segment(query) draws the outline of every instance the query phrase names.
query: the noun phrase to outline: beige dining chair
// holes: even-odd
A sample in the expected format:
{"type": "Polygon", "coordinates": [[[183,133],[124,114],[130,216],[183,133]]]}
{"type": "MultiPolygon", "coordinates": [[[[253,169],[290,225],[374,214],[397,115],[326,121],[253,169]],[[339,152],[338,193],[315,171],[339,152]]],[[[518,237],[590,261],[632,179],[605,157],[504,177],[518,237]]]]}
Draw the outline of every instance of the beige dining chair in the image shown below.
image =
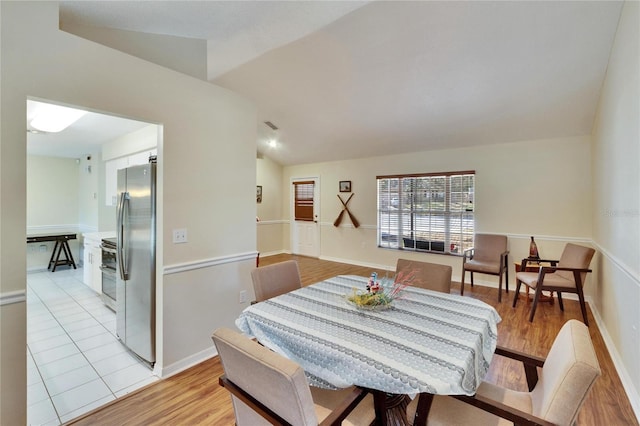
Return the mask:
{"type": "Polygon", "coordinates": [[[464,295],[465,275],[466,270],[470,272],[471,280],[471,286],[474,287],[474,273],[480,273],[484,274],[495,275],[499,277],[498,294],[498,301],[501,302],[502,295],[503,273],[505,277],[504,283],[508,294],[508,262],[507,237],[503,235],[485,234],[474,234],[474,247],[464,251],[463,256],[461,285],[460,294],[464,295]]]}
{"type": "Polygon", "coordinates": [[[321,389],[309,386],[303,369],[296,363],[264,347],[242,334],[227,328],[219,328],[213,333],[212,338],[217,349],[225,374],[219,378],[219,384],[230,392],[237,426],[255,426],[272,424],[309,425],[370,425],[376,419],[372,395],[363,389],[352,387],[337,391],[321,389]]]}
{"type": "Polygon", "coordinates": [[[255,302],[260,302],[285,293],[298,289],[302,287],[298,264],[294,259],[282,262],[256,268],[252,270],[251,274],[255,296],[255,302]]]}
{"type": "Polygon", "coordinates": [[[450,293],[452,276],[452,266],[402,259],[398,259],[396,267],[396,277],[400,276],[411,277],[406,281],[402,281],[409,284],[409,285],[432,290],[446,293],[450,293]]]}
{"type": "MultiPolygon", "coordinates": [[[[541,266],[538,272],[516,272],[516,287],[514,300],[512,306],[515,307],[517,302],[520,288],[522,283],[535,290],[534,300],[531,309],[529,321],[532,322],[543,290],[556,291],[560,308],[564,312],[562,293],[577,293],[584,322],[588,327],[587,311],[583,291],[586,274],[591,271],[589,265],[595,253],[594,249],[574,244],[567,243],[559,260],[540,260],[541,262],[550,263],[552,266],[541,266]]],[[[523,259],[521,270],[524,271],[527,259],[523,259]]]]}
{"type": "Polygon", "coordinates": [[[505,356],[523,362],[529,392],[516,391],[483,381],[474,396],[454,395],[434,395],[430,409],[426,408],[426,413],[420,411],[427,398],[422,395],[409,404],[407,412],[409,419],[414,419],[414,425],[423,425],[427,419],[429,426],[448,425],[511,425],[515,424],[562,425],[573,425],[590,389],[601,372],[587,326],[576,320],[570,320],[564,324],[554,341],[546,359],[531,356],[499,347],[495,350],[497,355],[505,356]],[[541,368],[539,378],[537,368],[541,368]]]}

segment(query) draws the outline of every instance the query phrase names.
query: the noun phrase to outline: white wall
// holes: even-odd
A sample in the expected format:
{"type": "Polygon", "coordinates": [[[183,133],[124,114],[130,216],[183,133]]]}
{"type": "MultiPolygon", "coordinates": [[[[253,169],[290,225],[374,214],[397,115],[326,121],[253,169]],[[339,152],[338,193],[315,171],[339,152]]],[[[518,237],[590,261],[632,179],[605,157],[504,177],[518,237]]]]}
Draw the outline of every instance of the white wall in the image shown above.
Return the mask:
{"type": "Polygon", "coordinates": [[[257,177],[256,185],[261,185],[263,192],[262,203],[257,204],[257,217],[261,218],[257,225],[257,247],[261,256],[278,253],[282,252],[284,247],[283,234],[283,227],[288,226],[287,222],[283,220],[282,205],[282,200],[284,196],[282,185],[283,167],[266,157],[256,159],[257,177]]]}
{"type": "MultiPolygon", "coordinates": [[[[43,156],[27,156],[27,187],[26,228],[27,234],[42,234],[60,232],[77,232],[80,221],[81,203],[80,194],[82,172],[82,167],[75,159],[43,156]]],[[[26,247],[27,270],[41,270],[47,268],[54,246],[54,242],[28,243],[26,247]]],[[[68,241],[76,262],[80,259],[79,240],[68,241]]]]}
{"type": "MultiPolygon", "coordinates": [[[[519,260],[528,255],[529,236],[534,235],[543,256],[558,257],[567,241],[589,244],[591,240],[591,213],[590,137],[579,137],[532,141],[472,148],[432,151],[355,160],[285,167],[282,186],[284,195],[291,177],[316,175],[321,177],[321,209],[320,213],[322,257],[330,259],[393,269],[399,256],[452,265],[454,280],[461,277],[461,258],[456,256],[416,253],[378,248],[376,241],[376,205],[377,189],[376,175],[476,170],[476,231],[481,232],[505,234],[509,236],[511,260],[519,260]],[[339,180],[352,180],[353,197],[348,207],[362,226],[356,230],[350,224],[334,228],[333,223],[342,207],[336,196],[339,180]]],[[[282,212],[289,221],[289,196],[283,198],[282,212]]],[[[493,283],[498,281],[490,276],[479,276],[479,282],[493,283]]],[[[289,248],[288,230],[285,230],[285,245],[289,248]]],[[[512,266],[510,281],[514,284],[512,266]]]]}
{"type": "Polygon", "coordinates": [[[238,292],[250,282],[249,269],[255,262],[256,111],[252,104],[229,91],[58,30],[58,5],[54,2],[0,2],[1,33],[0,70],[2,96],[0,100],[0,294],[2,298],[0,340],[0,424],[26,424],[26,340],[24,322],[26,267],[25,253],[26,205],[26,99],[33,97],[163,125],[163,133],[159,151],[158,278],[158,351],[157,372],[176,371],[213,353],[210,331],[236,317],[245,306],[238,303],[238,292]],[[170,232],[176,228],[188,228],[189,243],[173,245],[170,232]],[[182,345],[184,332],[208,329],[182,345]],[[225,286],[228,290],[212,297],[205,287],[225,286]],[[166,289],[163,277],[170,275],[166,289]]]}
{"type": "Polygon", "coordinates": [[[79,216],[79,208],[78,191],[79,187],[78,174],[80,166],[75,159],[39,156],[27,156],[27,227],[36,230],[52,225],[68,225],[73,228],[77,227],[79,216]]]}
{"type": "Polygon", "coordinates": [[[99,231],[99,206],[102,192],[99,183],[102,164],[100,156],[97,152],[87,155],[83,155],[79,160],[77,181],[78,179],[78,232],[95,232],[99,231]]]}
{"type": "Polygon", "coordinates": [[[622,379],[629,394],[636,413],[640,418],[640,296],[640,81],[640,3],[627,1],[624,6],[611,55],[593,131],[592,155],[593,185],[593,240],[599,252],[596,260],[599,265],[594,299],[605,339],[614,346],[612,356],[622,374],[622,379]]]}

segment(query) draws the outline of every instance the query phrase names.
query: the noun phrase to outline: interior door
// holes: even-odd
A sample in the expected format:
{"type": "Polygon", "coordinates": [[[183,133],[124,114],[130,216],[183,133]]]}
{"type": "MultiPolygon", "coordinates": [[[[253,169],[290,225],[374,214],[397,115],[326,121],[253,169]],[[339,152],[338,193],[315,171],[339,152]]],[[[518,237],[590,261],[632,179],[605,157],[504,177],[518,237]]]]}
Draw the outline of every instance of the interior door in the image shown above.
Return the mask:
{"type": "Polygon", "coordinates": [[[319,178],[297,178],[292,180],[291,198],[291,216],[293,219],[291,223],[292,249],[293,254],[319,258],[320,252],[320,226],[318,222],[319,202],[319,178]]]}

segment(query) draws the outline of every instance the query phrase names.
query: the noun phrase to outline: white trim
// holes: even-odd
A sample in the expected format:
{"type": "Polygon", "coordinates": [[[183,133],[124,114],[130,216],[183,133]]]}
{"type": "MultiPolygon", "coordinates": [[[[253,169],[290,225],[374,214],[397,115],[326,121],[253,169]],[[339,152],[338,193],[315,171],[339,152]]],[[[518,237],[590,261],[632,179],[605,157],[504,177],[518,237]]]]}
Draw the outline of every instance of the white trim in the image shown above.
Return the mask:
{"type": "MultiPolygon", "coordinates": [[[[351,228],[356,229],[354,225],[349,221],[344,221],[337,227],[340,228],[351,228]]],[[[377,226],[376,225],[372,225],[360,224],[358,229],[364,229],[377,230],[377,226]]],[[[332,222],[321,222],[320,225],[324,227],[330,227],[334,228],[335,227],[332,222]]]]}
{"type": "Polygon", "coordinates": [[[159,369],[154,369],[154,373],[163,379],[172,376],[218,355],[218,354],[214,346],[211,347],[199,352],[163,368],[159,369]]]}
{"type": "Polygon", "coordinates": [[[26,290],[18,290],[16,291],[0,293],[0,306],[26,302],[26,290]]]}
{"type": "Polygon", "coordinates": [[[267,257],[282,254],[290,254],[290,252],[285,250],[280,250],[278,251],[274,251],[270,252],[260,253],[261,258],[262,257],[267,257]]]}
{"type": "Polygon", "coordinates": [[[163,269],[163,275],[178,273],[215,266],[223,264],[231,263],[248,260],[255,260],[258,254],[257,250],[252,252],[242,253],[202,260],[166,266],[163,269]]]}
{"type": "Polygon", "coordinates": [[[593,315],[601,335],[609,352],[611,358],[614,364],[615,369],[619,376],[632,408],[637,419],[640,420],[640,393],[635,387],[632,380],[612,339],[608,332],[595,304],[589,303],[593,315]]]}
{"type": "Polygon", "coordinates": [[[28,226],[26,230],[28,235],[42,233],[67,232],[71,231],[72,232],[78,232],[79,227],[78,224],[63,224],[61,225],[48,225],[32,226],[28,226]]]}
{"type": "MultiPolygon", "coordinates": [[[[590,244],[594,243],[590,238],[582,237],[573,237],[557,236],[539,235],[535,235],[535,238],[539,240],[554,241],[568,242],[572,242],[576,243],[578,242],[590,244]]],[[[517,234],[503,234],[509,238],[518,239],[525,239],[529,240],[531,237],[531,235],[517,234]]],[[[481,233],[480,231],[476,233],[481,233]]]]}
{"type": "Polygon", "coordinates": [[[634,275],[634,273],[629,266],[628,266],[623,262],[619,260],[609,252],[603,248],[597,243],[594,240],[593,243],[594,247],[604,255],[607,259],[628,276],[629,279],[633,281],[636,285],[640,287],[640,278],[638,275],[634,275]]]}
{"type": "Polygon", "coordinates": [[[287,220],[261,220],[257,222],[257,225],[268,225],[283,224],[287,224],[290,222],[287,220]]]}

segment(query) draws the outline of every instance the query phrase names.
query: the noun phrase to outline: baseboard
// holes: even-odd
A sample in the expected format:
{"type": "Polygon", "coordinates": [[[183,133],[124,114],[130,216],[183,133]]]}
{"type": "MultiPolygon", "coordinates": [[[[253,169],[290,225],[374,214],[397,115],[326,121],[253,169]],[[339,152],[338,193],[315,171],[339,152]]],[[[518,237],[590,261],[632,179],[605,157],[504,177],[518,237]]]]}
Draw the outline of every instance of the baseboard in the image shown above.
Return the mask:
{"type": "Polygon", "coordinates": [[[216,350],[213,346],[211,347],[199,352],[163,368],[158,368],[154,369],[154,374],[164,379],[179,373],[218,355],[216,350]]]}
{"type": "Polygon", "coordinates": [[[259,252],[260,257],[265,257],[283,254],[291,254],[287,251],[283,250],[278,250],[280,251],[264,252],[259,252]]]}
{"type": "MultiPolygon", "coordinates": [[[[601,335],[612,359],[615,368],[621,380],[624,389],[637,419],[640,424],[640,392],[636,389],[630,376],[623,362],[621,357],[614,344],[612,339],[598,310],[595,303],[589,303],[591,311],[593,315],[601,335]]],[[[590,302],[591,297],[586,297],[587,302],[590,302]]]]}

